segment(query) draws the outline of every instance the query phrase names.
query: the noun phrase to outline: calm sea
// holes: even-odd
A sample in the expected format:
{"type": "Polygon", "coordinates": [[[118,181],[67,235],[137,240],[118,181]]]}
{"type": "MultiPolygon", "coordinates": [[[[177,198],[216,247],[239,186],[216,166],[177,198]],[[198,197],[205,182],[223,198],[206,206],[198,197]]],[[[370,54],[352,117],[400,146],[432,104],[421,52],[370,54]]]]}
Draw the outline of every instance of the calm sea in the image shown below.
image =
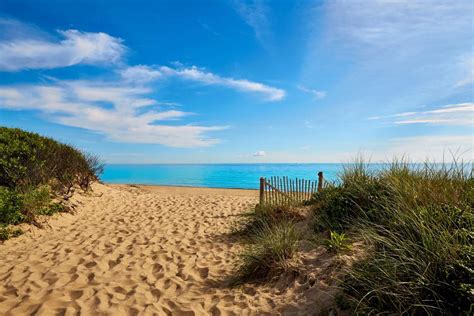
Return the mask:
{"type": "Polygon", "coordinates": [[[337,174],[343,169],[343,164],[158,164],[142,165],[120,164],[111,164],[106,166],[105,171],[101,178],[105,183],[151,184],[160,185],[190,186],[201,187],[258,189],[260,177],[281,176],[287,176],[291,178],[313,179],[317,179],[317,174],[320,170],[324,173],[325,179],[332,181],[337,179],[337,174]]]}

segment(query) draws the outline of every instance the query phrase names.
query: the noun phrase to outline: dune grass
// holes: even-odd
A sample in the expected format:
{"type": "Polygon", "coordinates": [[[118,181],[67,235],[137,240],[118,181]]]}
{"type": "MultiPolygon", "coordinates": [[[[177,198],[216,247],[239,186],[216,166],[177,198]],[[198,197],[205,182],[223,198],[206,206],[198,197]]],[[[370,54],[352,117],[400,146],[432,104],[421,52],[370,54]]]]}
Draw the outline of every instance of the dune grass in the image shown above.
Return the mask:
{"type": "Polygon", "coordinates": [[[233,230],[233,234],[238,236],[245,240],[251,240],[254,235],[260,234],[262,230],[270,228],[278,223],[293,221],[301,217],[302,216],[297,213],[288,205],[261,205],[259,204],[249,212],[243,214],[240,221],[235,226],[233,230]]]}
{"type": "Polygon", "coordinates": [[[259,222],[259,226],[254,228],[248,237],[251,242],[240,255],[240,260],[235,274],[230,278],[230,285],[237,285],[249,282],[256,282],[268,279],[283,272],[287,271],[290,266],[289,261],[295,253],[299,236],[292,221],[285,220],[277,223],[259,222]]]}
{"type": "Polygon", "coordinates": [[[289,262],[295,253],[298,241],[300,237],[294,225],[302,216],[288,205],[257,205],[252,211],[245,213],[234,229],[233,234],[239,237],[245,243],[245,249],[240,253],[238,262],[234,273],[228,280],[231,286],[239,285],[244,283],[259,282],[269,279],[286,271],[290,268],[289,262]]]}
{"type": "Polygon", "coordinates": [[[346,299],[355,313],[436,314],[467,315],[473,312],[474,296],[474,247],[473,211],[474,201],[474,185],[471,166],[463,163],[443,164],[427,164],[416,166],[405,161],[397,161],[378,171],[371,171],[369,165],[359,161],[352,166],[345,169],[339,185],[329,185],[321,192],[316,194],[311,202],[316,218],[315,230],[331,229],[339,232],[354,231],[367,243],[369,254],[366,258],[350,267],[341,283],[346,299]]]}

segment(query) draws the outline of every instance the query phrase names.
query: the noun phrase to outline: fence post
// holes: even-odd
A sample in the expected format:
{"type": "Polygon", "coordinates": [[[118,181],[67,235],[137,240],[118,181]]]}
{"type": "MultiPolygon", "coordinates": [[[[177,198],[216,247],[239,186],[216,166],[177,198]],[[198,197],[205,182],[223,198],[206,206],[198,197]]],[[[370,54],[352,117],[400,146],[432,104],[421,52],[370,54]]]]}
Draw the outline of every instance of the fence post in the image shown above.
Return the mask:
{"type": "Polygon", "coordinates": [[[266,178],[262,177],[260,179],[260,187],[259,191],[260,195],[259,199],[260,201],[260,205],[263,205],[264,203],[265,186],[265,179],[266,178]]]}
{"type": "Polygon", "coordinates": [[[318,172],[318,187],[317,191],[320,192],[322,191],[324,178],[323,176],[323,172],[318,172]]]}

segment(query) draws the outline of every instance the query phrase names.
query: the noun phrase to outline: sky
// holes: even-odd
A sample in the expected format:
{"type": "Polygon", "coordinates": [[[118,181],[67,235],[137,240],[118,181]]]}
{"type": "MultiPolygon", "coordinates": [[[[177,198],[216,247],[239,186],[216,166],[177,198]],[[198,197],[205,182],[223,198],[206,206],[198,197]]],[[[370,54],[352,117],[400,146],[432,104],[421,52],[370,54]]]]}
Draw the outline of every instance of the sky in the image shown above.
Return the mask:
{"type": "Polygon", "coordinates": [[[450,161],[453,156],[469,161],[474,161],[474,6],[471,1],[370,0],[360,1],[135,1],[0,0],[0,125],[20,128],[54,138],[98,155],[108,163],[249,163],[272,162],[348,162],[360,155],[373,162],[389,161],[395,157],[407,157],[413,161],[450,161]]]}

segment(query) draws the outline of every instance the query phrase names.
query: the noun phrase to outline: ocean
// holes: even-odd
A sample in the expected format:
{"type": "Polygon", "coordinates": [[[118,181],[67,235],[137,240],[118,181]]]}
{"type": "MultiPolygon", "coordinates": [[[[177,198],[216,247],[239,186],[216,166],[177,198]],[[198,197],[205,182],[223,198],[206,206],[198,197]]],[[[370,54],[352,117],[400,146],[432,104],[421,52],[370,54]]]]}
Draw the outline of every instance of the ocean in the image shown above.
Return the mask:
{"type": "Polygon", "coordinates": [[[311,180],[316,180],[318,171],[322,171],[326,180],[331,181],[336,181],[338,173],[342,171],[344,165],[335,163],[333,164],[322,163],[310,164],[282,164],[277,164],[138,164],[134,165],[130,164],[110,164],[105,166],[105,171],[101,177],[101,180],[106,183],[116,183],[139,184],[162,185],[185,186],[219,188],[228,188],[259,189],[259,177],[283,176],[311,180]]]}

